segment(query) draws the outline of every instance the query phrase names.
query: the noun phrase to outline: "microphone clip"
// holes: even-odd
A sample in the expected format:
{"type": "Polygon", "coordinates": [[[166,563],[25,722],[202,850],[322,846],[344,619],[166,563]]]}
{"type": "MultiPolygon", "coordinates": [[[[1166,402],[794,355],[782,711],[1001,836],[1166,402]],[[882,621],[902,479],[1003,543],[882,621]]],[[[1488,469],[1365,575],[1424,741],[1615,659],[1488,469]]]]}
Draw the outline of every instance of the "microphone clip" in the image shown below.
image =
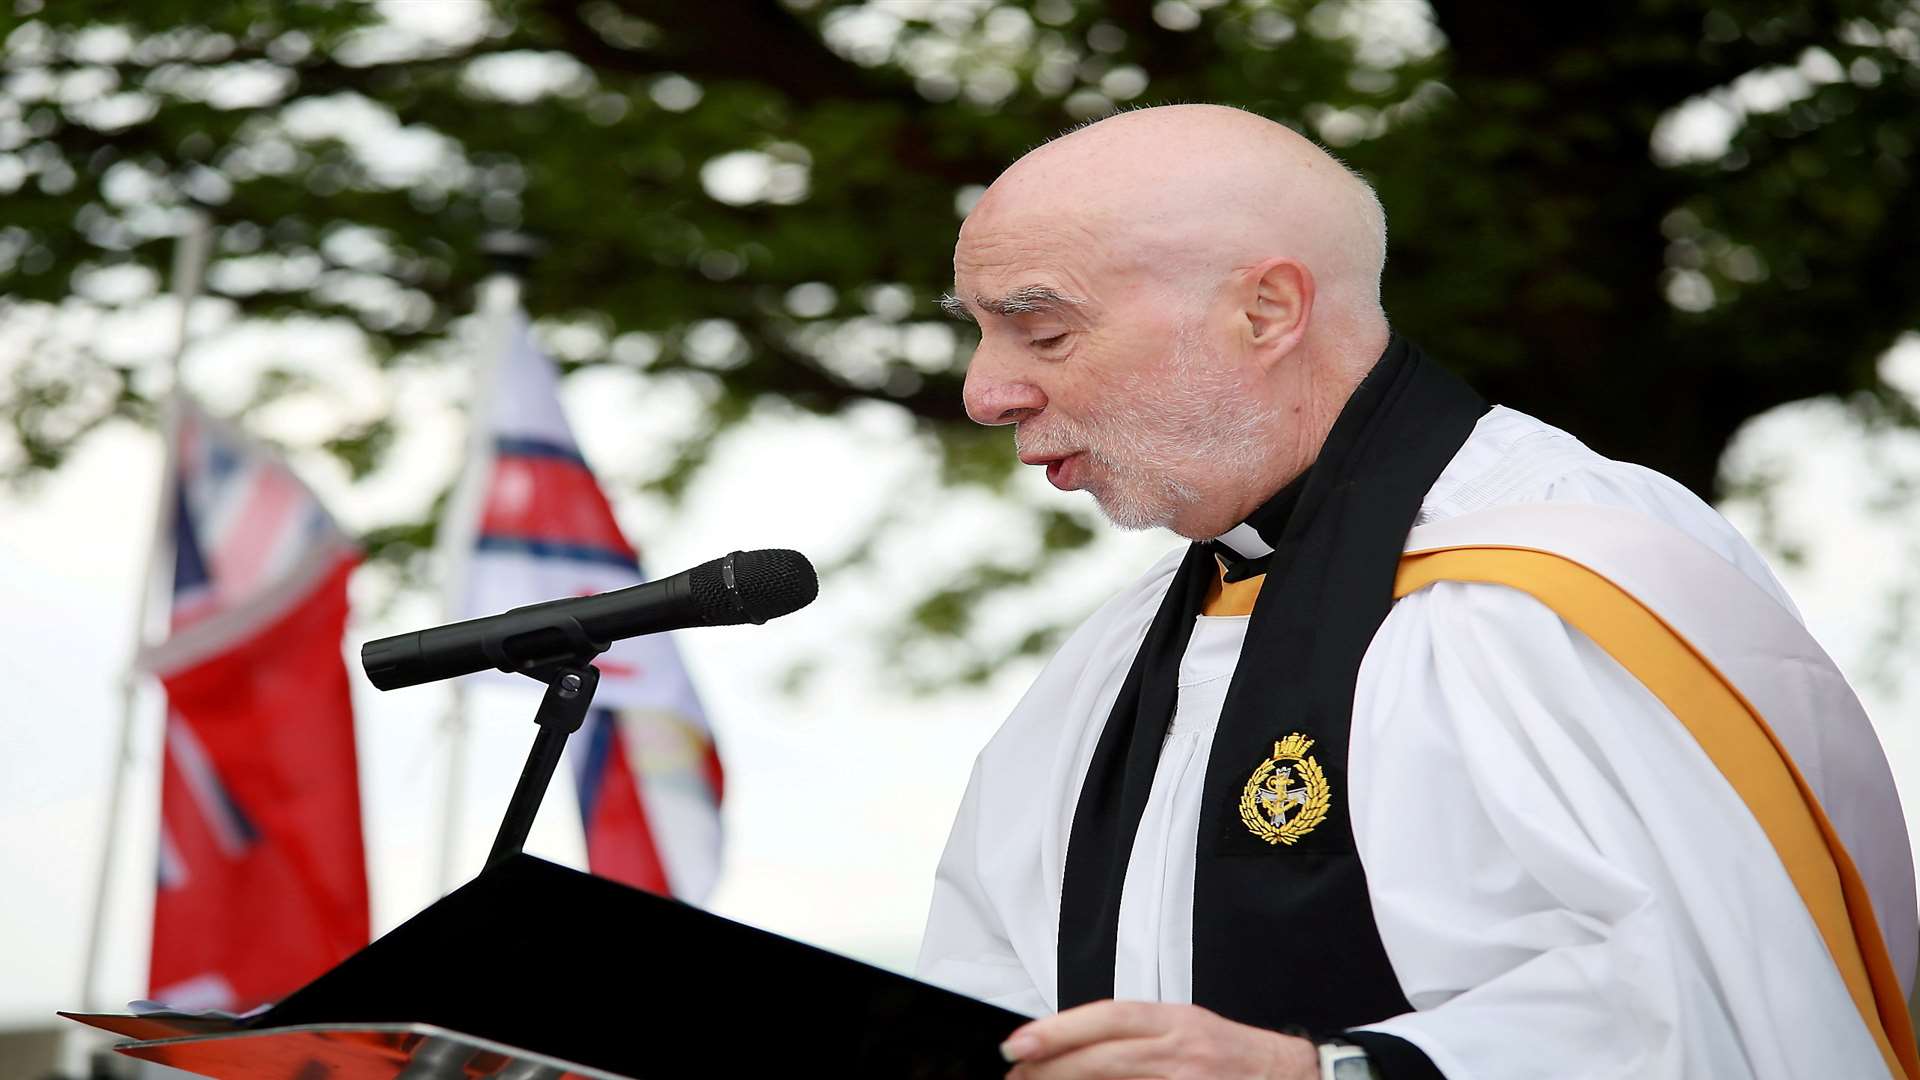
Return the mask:
{"type": "Polygon", "coordinates": [[[481,642],[481,652],[497,670],[510,674],[519,673],[544,683],[551,683],[550,674],[561,667],[587,665],[611,646],[611,642],[595,640],[575,616],[555,612],[549,615],[545,623],[534,629],[520,628],[510,635],[490,635],[481,642]]]}

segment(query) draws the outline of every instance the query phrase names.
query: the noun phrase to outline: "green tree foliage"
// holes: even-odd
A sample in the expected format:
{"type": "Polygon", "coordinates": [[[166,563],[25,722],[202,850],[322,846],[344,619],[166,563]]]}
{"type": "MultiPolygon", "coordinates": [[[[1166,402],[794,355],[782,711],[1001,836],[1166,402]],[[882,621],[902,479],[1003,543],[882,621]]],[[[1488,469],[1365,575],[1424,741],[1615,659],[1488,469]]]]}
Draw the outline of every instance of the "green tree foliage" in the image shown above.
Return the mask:
{"type": "MultiPolygon", "coordinates": [[[[950,283],[950,241],[967,201],[1009,161],[1068,125],[1136,103],[1201,100],[1239,104],[1310,132],[1376,180],[1393,223],[1387,304],[1398,325],[1497,398],[1567,427],[1607,453],[1648,463],[1710,493],[1722,449],[1743,421],[1779,403],[1826,394],[1891,405],[1875,360],[1920,314],[1920,196],[1911,178],[1920,123],[1920,7],[1894,0],[1787,3],[1645,0],[1606,4],[1501,4],[1400,0],[874,0],[491,0],[474,33],[424,37],[387,24],[379,7],[329,0],[0,0],[11,4],[0,101],[0,325],[12,355],[0,362],[0,469],[17,479],[50,468],[105,418],[151,416],[154,380],[70,330],[153,297],[188,204],[205,206],[218,224],[209,288],[243,318],[345,320],[389,369],[424,356],[471,303],[487,231],[519,228],[547,245],[527,296],[535,316],[570,329],[569,366],[625,365],[700,385],[711,414],[654,487],[683,486],[714,434],[760,407],[832,414],[877,403],[908,412],[942,453],[946,483],[1000,487],[1013,464],[1005,439],[967,426],[958,396],[970,340],[929,303],[950,283]]],[[[920,605],[922,633],[964,635],[972,597],[1027,580],[1032,567],[983,565],[920,605]]],[[[377,468],[391,440],[391,420],[376,418],[330,445],[357,472],[377,468]]],[[[1083,522],[1051,512],[1036,530],[1056,550],[1086,542],[1083,522]]],[[[401,550],[430,536],[429,523],[398,522],[369,539],[401,550]]]]}

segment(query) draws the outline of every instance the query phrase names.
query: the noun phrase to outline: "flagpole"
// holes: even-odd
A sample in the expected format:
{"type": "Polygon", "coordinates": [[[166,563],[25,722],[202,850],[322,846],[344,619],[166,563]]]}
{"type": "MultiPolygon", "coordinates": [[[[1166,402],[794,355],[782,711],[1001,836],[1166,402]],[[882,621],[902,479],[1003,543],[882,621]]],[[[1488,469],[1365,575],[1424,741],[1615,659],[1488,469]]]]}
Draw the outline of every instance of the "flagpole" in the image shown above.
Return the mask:
{"type": "MultiPolygon", "coordinates": [[[[495,270],[479,284],[475,306],[481,327],[476,340],[480,356],[474,367],[474,394],[469,403],[466,467],[456,485],[437,535],[438,562],[443,569],[443,615],[446,622],[466,617],[465,600],[468,566],[476,538],[493,456],[489,418],[522,296],[521,273],[537,248],[530,239],[516,234],[495,234],[485,239],[485,251],[494,260],[495,270]]],[[[453,682],[443,727],[447,740],[447,768],[442,810],[437,890],[443,896],[457,886],[460,842],[464,835],[465,783],[469,729],[467,687],[457,679],[453,682]]]]}
{"type": "Polygon", "coordinates": [[[190,343],[190,310],[200,291],[210,251],[211,221],[200,209],[190,209],[175,247],[171,275],[177,310],[175,346],[167,361],[161,432],[163,441],[162,478],[151,540],[136,596],[134,649],[120,680],[120,719],[112,750],[112,771],[104,841],[98,867],[84,971],[81,999],[87,1008],[100,1008],[98,978],[115,862],[122,833],[121,822],[127,778],[132,762],[132,733],[137,720],[141,651],[148,642],[151,599],[167,545],[175,483],[175,436],[181,360],[190,343]]]}

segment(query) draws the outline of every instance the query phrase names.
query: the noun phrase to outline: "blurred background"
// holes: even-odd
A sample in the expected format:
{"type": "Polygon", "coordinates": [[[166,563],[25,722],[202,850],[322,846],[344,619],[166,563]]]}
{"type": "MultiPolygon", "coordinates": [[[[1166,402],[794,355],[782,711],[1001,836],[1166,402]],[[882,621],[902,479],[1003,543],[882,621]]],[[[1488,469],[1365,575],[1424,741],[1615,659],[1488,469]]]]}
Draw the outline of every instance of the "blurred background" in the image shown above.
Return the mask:
{"type": "MultiPolygon", "coordinates": [[[[1920,355],[1920,4],[1902,0],[1491,5],[1445,0],[141,0],[0,0],[0,919],[0,1029],[14,1034],[21,1076],[55,1069],[51,1009],[119,1004],[146,994],[165,706],[155,681],[135,674],[124,795],[91,984],[85,976],[124,705],[163,481],[162,403],[176,388],[284,459],[366,553],[351,582],[347,645],[444,620],[450,566],[436,540],[468,460],[470,404],[505,323],[482,307],[489,235],[532,238],[519,296],[580,448],[649,573],[661,576],[735,548],[798,547],[824,571],[821,601],[769,626],[680,634],[678,643],[726,768],[724,858],[710,909],[892,968],[910,968],[938,854],[973,756],[1063,632],[1176,540],[1167,534],[1117,534],[1085,503],[1018,472],[1008,431],[968,425],[958,398],[972,330],[939,314],[957,224],[1000,168],[1065,127],[1133,106],[1186,100],[1237,104],[1300,129],[1368,175],[1389,210],[1388,309],[1398,327],[1496,399],[1568,429],[1604,453],[1662,469],[1714,501],[1772,557],[1815,631],[1862,691],[1907,791],[1920,791],[1920,727],[1907,663],[1914,623],[1920,355]],[[203,281],[182,313],[171,266],[197,221],[207,222],[203,281]]],[[[378,695],[356,675],[354,702],[372,932],[386,930],[440,895],[443,857],[464,877],[476,870],[529,740],[535,692],[480,686],[466,699],[461,811],[449,838],[443,798],[456,734],[444,685],[378,695]]],[[[562,775],[534,832],[533,851],[584,867],[580,816],[562,775]]]]}

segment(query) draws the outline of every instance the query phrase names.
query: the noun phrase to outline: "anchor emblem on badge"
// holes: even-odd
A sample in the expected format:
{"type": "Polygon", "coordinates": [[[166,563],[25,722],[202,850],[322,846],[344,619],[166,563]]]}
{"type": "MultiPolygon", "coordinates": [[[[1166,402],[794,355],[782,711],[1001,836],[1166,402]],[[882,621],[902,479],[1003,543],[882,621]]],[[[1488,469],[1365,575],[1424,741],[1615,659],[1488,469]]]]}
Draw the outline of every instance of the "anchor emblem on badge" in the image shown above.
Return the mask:
{"type": "Polygon", "coordinates": [[[1272,756],[1255,769],[1244,787],[1240,803],[1241,819],[1251,832],[1270,844],[1293,844],[1326,819],[1331,799],[1330,785],[1321,767],[1308,753],[1314,741],[1298,731],[1275,743],[1272,756]]]}

